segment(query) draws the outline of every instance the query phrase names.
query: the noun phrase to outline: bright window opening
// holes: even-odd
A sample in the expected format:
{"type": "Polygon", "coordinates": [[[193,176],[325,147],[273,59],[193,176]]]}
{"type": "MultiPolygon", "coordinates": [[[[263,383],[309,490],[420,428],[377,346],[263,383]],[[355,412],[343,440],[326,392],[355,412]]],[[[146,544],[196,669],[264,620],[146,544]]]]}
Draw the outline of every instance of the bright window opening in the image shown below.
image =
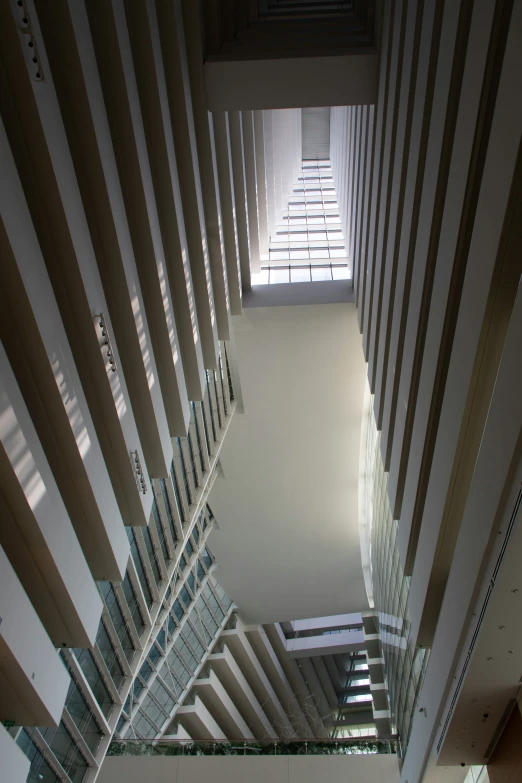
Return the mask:
{"type": "Polygon", "coordinates": [[[289,200],[288,206],[269,241],[268,263],[262,264],[260,272],[252,275],[252,285],[343,280],[350,279],[347,251],[340,218],[330,160],[303,160],[302,167],[289,200]]]}

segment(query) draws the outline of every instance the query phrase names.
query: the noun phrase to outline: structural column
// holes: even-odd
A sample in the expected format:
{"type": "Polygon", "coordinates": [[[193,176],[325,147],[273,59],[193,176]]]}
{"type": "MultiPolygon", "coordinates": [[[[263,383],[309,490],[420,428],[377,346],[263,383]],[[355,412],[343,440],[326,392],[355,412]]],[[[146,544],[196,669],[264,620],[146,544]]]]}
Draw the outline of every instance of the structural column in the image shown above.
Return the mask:
{"type": "Polygon", "coordinates": [[[259,232],[259,244],[260,256],[268,255],[268,223],[267,200],[267,189],[265,169],[265,156],[263,111],[257,110],[253,112],[256,170],[257,196],[258,206],[259,232]]]}
{"type": "Polygon", "coordinates": [[[242,304],[241,273],[239,262],[239,255],[236,219],[236,212],[231,150],[228,115],[223,112],[216,112],[210,115],[210,121],[213,131],[215,146],[216,162],[221,200],[221,210],[223,225],[223,237],[224,241],[230,303],[230,308],[232,315],[241,314],[242,304]]]}
{"type": "Polygon", "coordinates": [[[276,223],[275,200],[275,175],[274,171],[273,116],[274,112],[266,109],[263,113],[263,127],[264,143],[265,165],[266,187],[267,219],[269,237],[274,234],[276,223]]]}
{"type": "Polygon", "coordinates": [[[207,369],[217,369],[219,350],[216,318],[200,177],[199,162],[189,82],[187,56],[180,1],[173,3],[157,3],[158,21],[165,69],[167,93],[170,101],[171,117],[181,190],[183,194],[184,213],[198,319],[200,329],[204,362],[207,369]]]}
{"type": "Polygon", "coordinates": [[[236,217],[242,286],[243,290],[251,290],[250,242],[246,186],[243,137],[240,112],[229,112],[229,123],[234,187],[236,211],[236,217]]]}
{"type": "Polygon", "coordinates": [[[221,227],[221,207],[211,126],[211,116],[208,111],[204,70],[204,57],[201,32],[200,4],[191,0],[182,0],[184,28],[188,43],[187,50],[195,128],[202,186],[208,245],[218,332],[219,338],[223,340],[229,339],[228,298],[224,242],[221,227]]]}
{"type": "Polygon", "coordinates": [[[245,174],[247,194],[247,206],[249,227],[251,262],[252,272],[256,273],[260,272],[259,222],[258,212],[256,176],[256,159],[254,133],[253,111],[245,111],[241,113],[244,148],[245,174]]]}

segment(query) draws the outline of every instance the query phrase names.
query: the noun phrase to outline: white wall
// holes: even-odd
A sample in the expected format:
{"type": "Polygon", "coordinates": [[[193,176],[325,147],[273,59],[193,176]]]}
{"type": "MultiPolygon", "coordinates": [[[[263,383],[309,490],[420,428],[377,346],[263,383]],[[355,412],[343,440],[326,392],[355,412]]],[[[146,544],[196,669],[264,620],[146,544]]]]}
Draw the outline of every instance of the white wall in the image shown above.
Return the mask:
{"type": "Polygon", "coordinates": [[[358,520],[359,447],[365,370],[354,304],[251,308],[233,319],[245,412],[233,421],[220,457],[225,479],[217,479],[209,499],[220,529],[210,535],[210,546],[218,561],[217,578],[249,621],[262,623],[356,612],[368,607],[361,565],[358,520]]]}
{"type": "Polygon", "coordinates": [[[96,783],[142,783],[147,780],[153,783],[201,783],[206,780],[215,783],[264,783],[268,780],[272,783],[315,783],[319,780],[343,781],[343,783],[398,783],[399,775],[396,755],[377,755],[315,756],[207,757],[107,757],[102,767],[96,783]]]}

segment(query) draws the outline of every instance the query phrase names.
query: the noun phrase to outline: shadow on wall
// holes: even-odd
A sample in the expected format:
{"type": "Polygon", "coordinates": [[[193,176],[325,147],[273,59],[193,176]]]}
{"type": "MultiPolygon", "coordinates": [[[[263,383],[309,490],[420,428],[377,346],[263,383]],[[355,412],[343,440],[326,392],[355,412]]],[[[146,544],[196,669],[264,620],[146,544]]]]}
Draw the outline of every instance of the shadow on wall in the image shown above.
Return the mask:
{"type": "Polygon", "coordinates": [[[336,280],[334,281],[325,281],[294,283],[287,285],[258,285],[243,293],[243,308],[325,304],[352,303],[354,299],[351,280],[336,280]]]}

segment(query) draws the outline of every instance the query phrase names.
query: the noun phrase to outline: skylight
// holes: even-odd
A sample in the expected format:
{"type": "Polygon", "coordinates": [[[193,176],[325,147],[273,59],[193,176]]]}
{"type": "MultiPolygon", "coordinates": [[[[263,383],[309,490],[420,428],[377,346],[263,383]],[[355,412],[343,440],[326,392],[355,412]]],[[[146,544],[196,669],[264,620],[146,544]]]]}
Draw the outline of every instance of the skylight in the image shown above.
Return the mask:
{"type": "Polygon", "coordinates": [[[330,159],[320,160],[303,160],[301,169],[289,200],[288,207],[284,212],[274,234],[270,236],[268,258],[262,261],[261,272],[252,276],[252,285],[341,280],[350,278],[347,255],[330,159]]]}

